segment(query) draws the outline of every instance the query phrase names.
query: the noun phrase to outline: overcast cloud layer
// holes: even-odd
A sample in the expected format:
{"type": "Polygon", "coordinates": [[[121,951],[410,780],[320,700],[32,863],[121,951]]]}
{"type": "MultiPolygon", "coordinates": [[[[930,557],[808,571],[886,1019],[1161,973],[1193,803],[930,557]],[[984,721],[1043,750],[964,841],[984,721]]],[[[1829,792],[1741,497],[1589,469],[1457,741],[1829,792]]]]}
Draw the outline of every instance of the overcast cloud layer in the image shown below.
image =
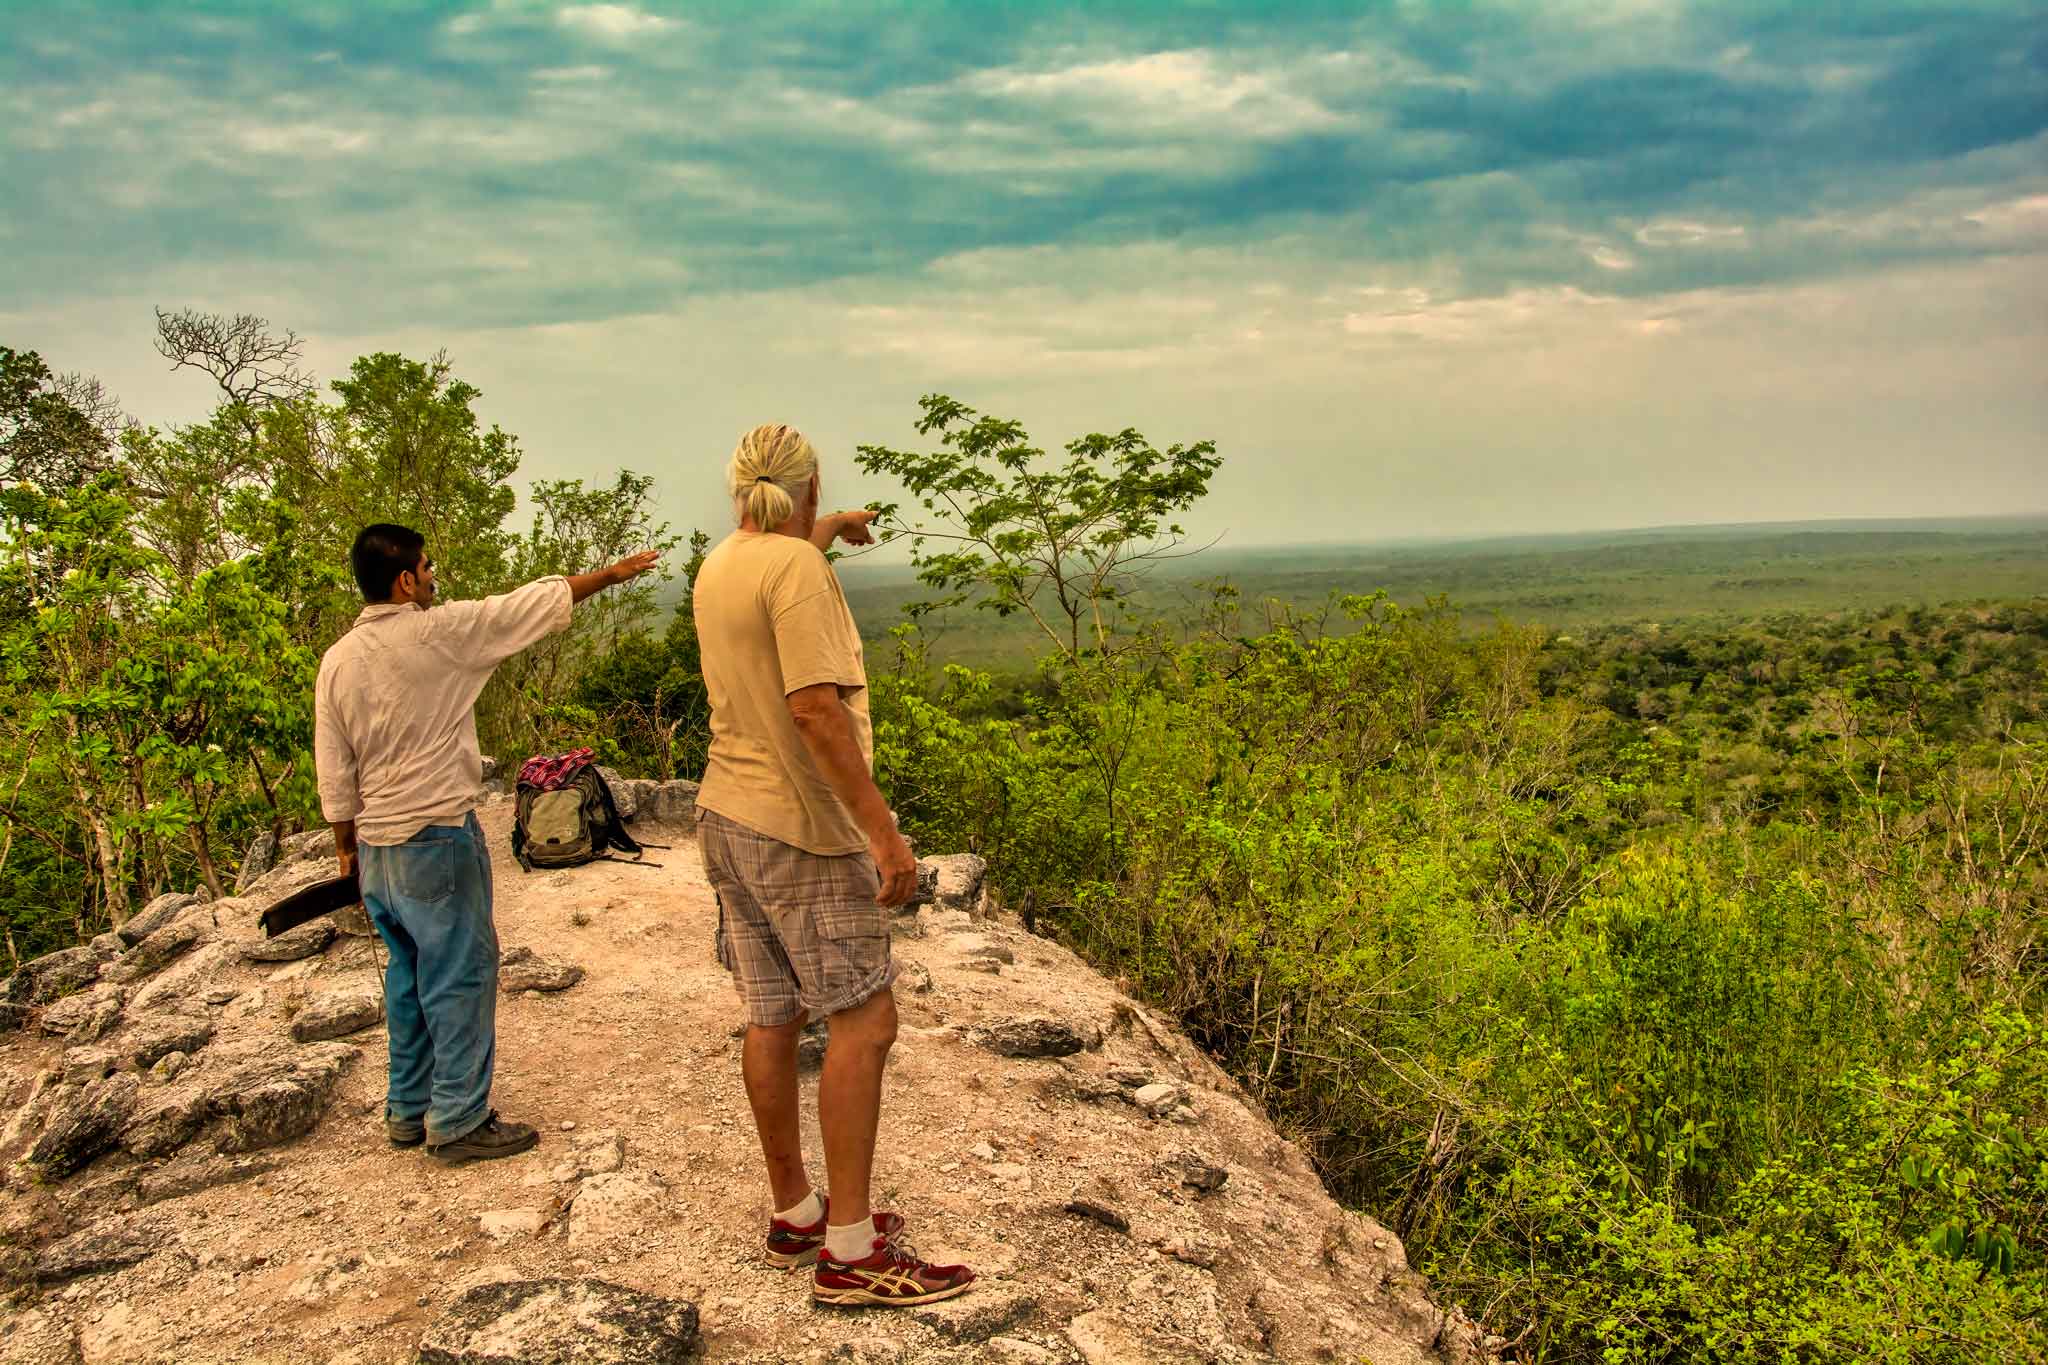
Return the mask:
{"type": "Polygon", "coordinates": [[[305,334],[324,373],[371,349],[449,350],[493,419],[523,437],[529,475],[607,477],[620,463],[656,473],[677,521],[718,523],[717,466],[744,425],[795,420],[839,463],[833,493],[868,498],[843,458],[857,440],[907,441],[917,395],[936,389],[1029,422],[1046,442],[1135,423],[1160,441],[1216,437],[1228,464],[1196,526],[1238,544],[1753,519],[2048,510],[2048,11],[2038,4],[1593,3],[1062,7],[527,5],[455,6],[148,5],[7,6],[0,23],[0,341],[103,376],[145,420],[195,416],[207,395],[148,351],[151,304],[258,311],[305,334]]]}

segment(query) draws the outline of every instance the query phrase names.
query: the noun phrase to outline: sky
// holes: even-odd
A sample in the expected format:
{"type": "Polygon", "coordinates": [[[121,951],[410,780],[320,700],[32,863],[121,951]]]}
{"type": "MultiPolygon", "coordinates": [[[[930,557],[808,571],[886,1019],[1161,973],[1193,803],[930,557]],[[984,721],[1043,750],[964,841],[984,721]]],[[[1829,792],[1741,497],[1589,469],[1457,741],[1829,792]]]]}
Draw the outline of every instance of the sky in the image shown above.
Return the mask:
{"type": "Polygon", "coordinates": [[[157,4],[0,0],[0,342],[99,377],[145,422],[195,420],[210,403],[206,380],[171,373],[150,347],[153,306],[257,313],[298,332],[323,380],[366,352],[448,353],[489,420],[520,436],[526,477],[608,480],[622,466],[655,475],[664,513],[680,527],[729,525],[719,477],[738,432],[761,421],[793,421],[820,447],[829,503],[892,497],[851,465],[857,443],[913,445],[918,396],[935,391],[1025,423],[1043,446],[1135,425],[1157,444],[1213,438],[1226,462],[1188,530],[1237,547],[1780,519],[2048,512],[2048,4],[1567,0],[1552,3],[828,4],[157,4]]]}

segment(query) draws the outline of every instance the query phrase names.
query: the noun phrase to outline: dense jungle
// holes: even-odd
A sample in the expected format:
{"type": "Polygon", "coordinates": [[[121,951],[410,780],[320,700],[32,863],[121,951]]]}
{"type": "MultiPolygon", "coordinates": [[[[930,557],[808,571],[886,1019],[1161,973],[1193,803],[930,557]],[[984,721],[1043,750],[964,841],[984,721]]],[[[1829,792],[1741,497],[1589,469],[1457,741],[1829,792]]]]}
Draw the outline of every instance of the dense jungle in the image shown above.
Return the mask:
{"type": "MultiPolygon", "coordinates": [[[[911,556],[886,613],[865,596],[878,777],[920,847],[983,853],[1003,902],[1176,1017],[1314,1154],[1331,1189],[1395,1227],[1432,1283],[1530,1361],[2048,1361],[2048,1055],[2042,1026],[2048,794],[2048,598],[2022,589],[2048,557],[2043,529],[2002,525],[1979,578],[1966,554],[1938,575],[1894,574],[1879,593],[1822,590],[1851,571],[1816,548],[1797,604],[1704,611],[1698,562],[1658,595],[1656,541],[1641,545],[1616,603],[1461,602],[1454,573],[1379,581],[1294,562],[1314,590],[1268,591],[1242,563],[1206,575],[1176,528],[1225,458],[1205,442],[1159,448],[1133,430],[1041,449],[1021,427],[932,394],[918,408],[922,451],[863,445],[852,462],[906,493],[882,518],[911,556]]],[[[670,584],[612,595],[498,674],[478,710],[485,751],[507,761],[587,743],[629,775],[694,777],[708,742],[687,584],[714,527],[685,539],[657,517],[654,470],[519,485],[519,441],[486,422],[448,357],[365,356],[324,386],[304,369],[298,339],[258,318],[160,312],[157,349],[219,398],[207,420],[145,426],[84,375],[56,373],[36,352],[0,348],[0,915],[8,965],[102,932],[164,889],[229,888],[251,840],[318,826],[309,748],[313,670],[359,607],[345,552],[359,524],[397,519],[424,531],[448,595],[472,597],[651,546],[669,550],[670,584]]]]}

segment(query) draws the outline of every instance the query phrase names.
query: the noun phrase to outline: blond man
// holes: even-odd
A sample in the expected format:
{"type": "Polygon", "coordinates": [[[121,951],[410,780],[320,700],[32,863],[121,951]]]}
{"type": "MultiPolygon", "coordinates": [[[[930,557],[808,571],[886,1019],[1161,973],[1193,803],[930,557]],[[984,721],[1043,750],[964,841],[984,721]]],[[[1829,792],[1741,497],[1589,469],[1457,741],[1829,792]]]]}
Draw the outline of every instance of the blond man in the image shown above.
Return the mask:
{"type": "Polygon", "coordinates": [[[872,777],[872,746],[862,645],[826,550],[836,540],[867,545],[872,513],[857,510],[820,517],[818,456],[800,431],[770,424],[743,435],[725,472],[739,527],[707,556],[694,582],[693,601],[713,738],[698,803],[702,860],[721,907],[716,948],[747,1008],[743,1073],[766,1164],[773,1209],[766,1249],[770,1263],[790,1268],[813,1265],[813,1298],[828,1305],[909,1305],[965,1292],[975,1276],[966,1267],[929,1265],[901,1241],[902,1219],[869,1206],[885,1062],[897,1032],[888,918],[916,889],[916,863],[872,777]],[[815,1189],[806,1170],[799,1136],[796,1052],[799,1034],[814,1017],[830,1020],[818,1101],[830,1195],[815,1189]]]}

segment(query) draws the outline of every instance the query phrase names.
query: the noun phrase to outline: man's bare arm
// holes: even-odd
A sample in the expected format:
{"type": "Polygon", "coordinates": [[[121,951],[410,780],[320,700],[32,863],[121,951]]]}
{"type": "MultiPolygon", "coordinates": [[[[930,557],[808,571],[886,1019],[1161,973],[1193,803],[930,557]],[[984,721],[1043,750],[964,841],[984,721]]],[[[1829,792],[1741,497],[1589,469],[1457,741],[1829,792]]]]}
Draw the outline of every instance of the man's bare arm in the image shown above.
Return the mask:
{"type": "Polygon", "coordinates": [[[567,580],[572,596],[572,603],[578,603],[604,589],[622,584],[649,571],[659,561],[659,551],[646,551],[628,557],[604,568],[584,574],[567,576],[567,580]]]}
{"type": "Polygon", "coordinates": [[[835,540],[843,540],[850,545],[866,545],[874,543],[869,526],[878,513],[868,509],[856,509],[818,517],[808,540],[821,551],[829,550],[835,540]]]}
{"type": "Polygon", "coordinates": [[[340,874],[344,877],[355,874],[357,865],[357,838],[355,821],[330,822],[335,838],[336,851],[340,866],[340,874]]]}
{"type": "Polygon", "coordinates": [[[799,735],[827,782],[866,834],[882,882],[876,903],[890,908],[907,903],[917,886],[916,862],[872,776],[841,704],[837,685],[828,682],[800,688],[785,698],[799,735]]]}

